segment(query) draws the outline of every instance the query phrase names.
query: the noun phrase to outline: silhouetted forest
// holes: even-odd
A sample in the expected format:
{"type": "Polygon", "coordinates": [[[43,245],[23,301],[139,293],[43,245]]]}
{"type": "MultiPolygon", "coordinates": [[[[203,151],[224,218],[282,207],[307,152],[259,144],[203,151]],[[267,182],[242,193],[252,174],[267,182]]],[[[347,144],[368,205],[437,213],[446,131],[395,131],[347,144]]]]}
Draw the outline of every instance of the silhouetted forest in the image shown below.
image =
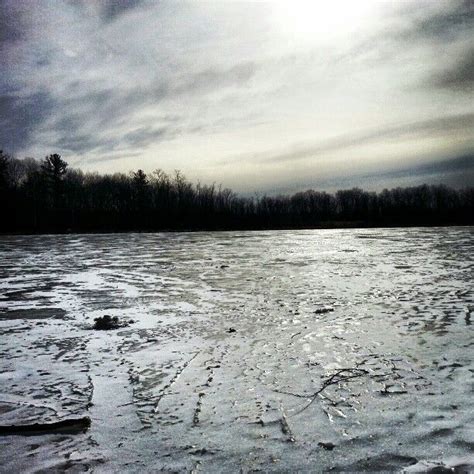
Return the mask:
{"type": "Polygon", "coordinates": [[[148,175],[141,170],[127,174],[100,175],[70,168],[58,154],[50,155],[40,162],[31,158],[16,159],[0,151],[0,200],[2,212],[1,232],[43,232],[157,230],[268,229],[328,227],[439,225],[473,225],[474,188],[455,190],[442,185],[387,189],[379,193],[367,192],[357,188],[339,191],[334,194],[310,190],[292,195],[243,197],[226,188],[213,185],[192,184],[177,170],[171,176],[159,169],[148,175]]]}

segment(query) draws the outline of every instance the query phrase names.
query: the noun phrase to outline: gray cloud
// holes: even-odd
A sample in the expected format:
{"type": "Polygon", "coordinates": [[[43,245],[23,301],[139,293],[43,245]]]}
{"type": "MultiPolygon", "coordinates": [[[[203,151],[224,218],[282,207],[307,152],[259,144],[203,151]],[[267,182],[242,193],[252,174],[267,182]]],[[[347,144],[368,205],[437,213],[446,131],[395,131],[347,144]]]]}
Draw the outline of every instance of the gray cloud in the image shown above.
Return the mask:
{"type": "Polygon", "coordinates": [[[470,0],[465,0],[460,2],[451,2],[433,15],[420,18],[414,22],[414,27],[403,37],[406,43],[421,38],[429,41],[443,49],[459,40],[467,40],[467,47],[453,48],[453,56],[457,59],[446,65],[444,70],[440,72],[434,71],[426,76],[425,84],[460,93],[472,90],[474,82],[474,48],[471,41],[474,36],[474,2],[470,0]]]}
{"type": "Polygon", "coordinates": [[[473,90],[474,86],[474,47],[465,52],[464,56],[460,58],[448,69],[439,73],[435,73],[430,82],[436,87],[455,91],[468,92],[473,90]]]}
{"type": "Polygon", "coordinates": [[[102,12],[103,18],[109,21],[114,19],[119,16],[139,6],[143,3],[143,0],[102,0],[101,4],[102,6],[102,12]]]}
{"type": "Polygon", "coordinates": [[[456,157],[445,159],[431,163],[427,163],[399,170],[385,172],[377,174],[365,175],[368,178],[373,178],[377,176],[391,178],[399,178],[409,176],[416,176],[441,175],[459,172],[467,172],[472,174],[474,171],[474,154],[470,153],[456,157]]]}
{"type": "Polygon", "coordinates": [[[151,126],[145,126],[127,133],[123,138],[123,141],[128,145],[134,148],[147,146],[151,143],[156,143],[160,141],[165,137],[170,139],[170,135],[174,135],[175,131],[167,127],[154,128],[151,126]]]}
{"type": "Polygon", "coordinates": [[[181,78],[177,85],[170,87],[169,92],[178,95],[185,93],[209,92],[219,88],[230,86],[242,86],[254,76],[257,70],[257,65],[250,61],[244,61],[228,69],[222,69],[210,68],[199,72],[193,75],[187,75],[181,78]]]}
{"type": "Polygon", "coordinates": [[[7,79],[9,74],[9,70],[15,63],[18,59],[18,48],[26,42],[30,26],[29,18],[27,14],[15,0],[0,0],[0,63],[2,66],[2,72],[0,75],[0,83],[3,87],[0,90],[0,94],[10,93],[16,89],[16,84],[8,83],[7,79]]]}
{"type": "MultiPolygon", "coordinates": [[[[474,26],[474,2],[471,0],[464,0],[443,4],[441,9],[428,17],[424,16],[419,17],[414,23],[414,27],[406,32],[406,40],[412,40],[414,36],[423,37],[440,42],[450,41],[455,40],[458,36],[471,32],[474,26]]],[[[427,7],[422,2],[418,8],[423,9],[427,7]]]]}
{"type": "MultiPolygon", "coordinates": [[[[158,105],[164,100],[172,100],[187,95],[191,96],[212,93],[223,88],[243,85],[255,74],[256,66],[249,62],[242,62],[228,69],[210,69],[183,76],[177,81],[171,81],[134,87],[126,90],[116,90],[108,88],[94,90],[98,85],[75,81],[69,85],[69,94],[58,102],[53,111],[43,95],[35,94],[26,101],[7,96],[9,100],[0,115],[4,115],[5,122],[13,112],[18,120],[9,128],[17,130],[14,150],[8,141],[3,141],[5,149],[16,151],[29,144],[36,130],[43,126],[43,119],[48,115],[58,138],[51,139],[50,146],[56,149],[80,154],[118,149],[143,149],[152,144],[176,137],[181,131],[175,124],[180,116],[160,115],[150,118],[148,124],[124,134],[118,131],[114,133],[114,125],[148,105],[158,105]],[[166,126],[157,127],[155,122],[166,121],[166,126]],[[103,136],[100,132],[109,131],[111,136],[103,136]],[[84,133],[80,131],[85,128],[95,133],[84,133]]],[[[187,130],[194,133],[203,131],[204,126],[188,125],[187,130]]]]}
{"type": "Polygon", "coordinates": [[[126,157],[143,160],[142,167],[166,166],[178,167],[202,180],[228,180],[232,186],[263,186],[271,182],[294,180],[314,172],[312,157],[353,148],[371,145],[367,163],[373,163],[380,150],[402,158],[410,143],[414,145],[413,159],[424,153],[417,140],[426,138],[438,157],[437,143],[456,152],[472,140],[473,116],[463,95],[471,91],[473,64],[472,40],[473,26],[472,2],[437,1],[381,2],[357,22],[357,18],[325,34],[324,14],[328,14],[329,25],[337,12],[330,3],[315,16],[312,26],[322,31],[299,31],[301,14],[315,15],[315,10],[305,2],[287,5],[289,14],[281,19],[277,2],[184,2],[141,0],[59,0],[52,2],[0,0],[1,61],[7,64],[0,78],[0,147],[17,154],[60,152],[72,163],[94,163],[94,169],[105,171],[131,166],[126,157]],[[230,166],[222,166],[222,157],[239,154],[230,166]]]}
{"type": "Polygon", "coordinates": [[[84,12],[92,13],[98,15],[104,23],[113,21],[117,19],[121,16],[132,11],[137,8],[149,3],[145,0],[102,0],[98,1],[82,0],[65,0],[69,5],[84,12]]]}
{"type": "MultiPolygon", "coordinates": [[[[360,185],[365,186],[370,183],[379,189],[383,187],[392,187],[418,185],[425,183],[430,184],[442,184],[456,188],[463,188],[471,186],[474,179],[474,153],[469,153],[464,155],[443,159],[439,161],[380,173],[361,176],[360,181],[360,185]]],[[[351,181],[347,178],[347,182],[351,181]]]]}
{"type": "Polygon", "coordinates": [[[15,15],[11,15],[14,10],[13,5],[9,1],[5,2],[0,2],[0,44],[7,42],[12,42],[24,39],[25,35],[25,30],[23,20],[23,14],[19,11],[15,11],[15,15]]]}
{"type": "Polygon", "coordinates": [[[0,147],[9,152],[16,152],[21,150],[26,146],[32,144],[36,130],[42,123],[51,114],[57,104],[48,92],[37,92],[28,96],[24,97],[12,95],[6,95],[0,96],[0,147]]]}
{"type": "Polygon", "coordinates": [[[293,162],[302,159],[314,157],[325,153],[344,150],[351,147],[369,144],[387,139],[400,139],[409,136],[436,135],[441,133],[454,132],[464,130],[471,130],[474,126],[474,113],[467,113],[452,116],[442,117],[383,128],[379,128],[358,134],[350,134],[342,136],[306,147],[294,149],[283,153],[275,154],[251,155],[245,159],[253,162],[257,161],[270,163],[293,162]]]}
{"type": "Polygon", "coordinates": [[[76,164],[78,167],[84,164],[88,164],[105,163],[112,162],[124,159],[137,158],[137,159],[141,157],[141,151],[112,152],[108,151],[103,153],[100,157],[96,156],[90,156],[86,155],[79,160],[76,164]]]}
{"type": "Polygon", "coordinates": [[[73,133],[68,133],[55,140],[52,144],[52,148],[68,152],[73,152],[81,155],[82,154],[89,151],[93,151],[100,147],[104,149],[109,146],[113,147],[113,141],[90,135],[81,135],[73,133]]]}
{"type": "Polygon", "coordinates": [[[445,46],[456,41],[460,38],[470,36],[474,28],[474,3],[470,0],[460,0],[462,1],[412,2],[401,2],[399,8],[392,13],[392,20],[396,20],[392,28],[378,33],[377,38],[389,44],[398,45],[402,44],[408,47],[417,47],[421,41],[433,44],[441,44],[445,46]]]}
{"type": "MultiPolygon", "coordinates": [[[[407,52],[421,47],[428,48],[429,55],[452,51],[452,56],[458,59],[447,66],[445,71],[439,72],[430,70],[424,79],[422,85],[432,85],[461,92],[472,83],[472,69],[474,51],[471,45],[474,34],[474,2],[470,0],[448,2],[404,2],[388,16],[392,28],[384,28],[360,40],[347,51],[337,56],[336,61],[364,61],[368,64],[385,63],[404,56],[407,52]],[[456,47],[456,42],[465,42],[468,46],[456,47]]],[[[418,84],[414,84],[414,88],[418,88],[418,84]]]]}
{"type": "Polygon", "coordinates": [[[380,190],[385,187],[411,186],[425,183],[436,184],[444,184],[457,188],[461,188],[470,186],[474,177],[474,153],[469,153],[464,155],[451,157],[434,162],[373,173],[364,173],[347,175],[343,174],[339,176],[327,179],[316,179],[312,181],[302,180],[294,183],[290,186],[279,186],[268,189],[269,194],[277,194],[292,193],[309,189],[316,189],[329,190],[344,189],[356,186],[360,186],[368,190],[380,190]]]}

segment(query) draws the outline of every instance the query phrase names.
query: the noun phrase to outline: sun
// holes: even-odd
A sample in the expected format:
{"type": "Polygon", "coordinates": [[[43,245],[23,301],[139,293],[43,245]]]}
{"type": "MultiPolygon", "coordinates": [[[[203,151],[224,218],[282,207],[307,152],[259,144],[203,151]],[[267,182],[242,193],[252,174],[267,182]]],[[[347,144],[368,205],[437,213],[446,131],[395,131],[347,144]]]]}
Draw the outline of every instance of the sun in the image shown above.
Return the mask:
{"type": "Polygon", "coordinates": [[[371,12],[375,7],[375,2],[367,0],[275,0],[273,4],[274,17],[280,28],[285,32],[296,36],[315,37],[332,37],[351,32],[361,26],[369,19],[371,12]]]}

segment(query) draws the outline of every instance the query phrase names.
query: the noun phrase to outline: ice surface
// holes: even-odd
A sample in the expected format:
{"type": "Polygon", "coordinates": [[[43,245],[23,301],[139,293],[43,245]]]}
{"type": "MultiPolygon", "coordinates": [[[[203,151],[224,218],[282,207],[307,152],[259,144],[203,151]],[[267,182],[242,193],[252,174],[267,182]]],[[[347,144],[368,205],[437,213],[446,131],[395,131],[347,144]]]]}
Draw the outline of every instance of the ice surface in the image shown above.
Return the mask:
{"type": "Polygon", "coordinates": [[[90,416],[91,428],[82,435],[0,436],[0,470],[4,472],[40,472],[45,470],[110,472],[193,471],[211,472],[364,470],[421,472],[431,469],[474,470],[473,325],[473,228],[400,229],[32,236],[4,236],[0,238],[0,425],[53,422],[70,417],[90,416]],[[135,322],[128,327],[112,331],[91,331],[94,319],[107,314],[135,322]]]}

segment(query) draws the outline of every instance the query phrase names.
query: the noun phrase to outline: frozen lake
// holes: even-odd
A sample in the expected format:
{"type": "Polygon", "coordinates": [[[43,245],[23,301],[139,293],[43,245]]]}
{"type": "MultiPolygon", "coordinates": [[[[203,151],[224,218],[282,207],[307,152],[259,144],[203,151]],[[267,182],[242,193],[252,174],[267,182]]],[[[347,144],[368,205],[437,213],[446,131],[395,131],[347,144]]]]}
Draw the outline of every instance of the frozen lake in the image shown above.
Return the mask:
{"type": "Polygon", "coordinates": [[[88,432],[6,436],[0,432],[0,471],[5,472],[36,472],[47,469],[102,472],[187,471],[199,472],[361,470],[390,470],[425,471],[440,465],[474,470],[474,355],[473,344],[474,303],[473,276],[474,232],[472,228],[398,229],[31,236],[0,236],[0,425],[18,425],[89,416],[92,422],[88,432]],[[135,321],[130,326],[112,331],[90,330],[94,319],[105,314],[135,321]]]}

